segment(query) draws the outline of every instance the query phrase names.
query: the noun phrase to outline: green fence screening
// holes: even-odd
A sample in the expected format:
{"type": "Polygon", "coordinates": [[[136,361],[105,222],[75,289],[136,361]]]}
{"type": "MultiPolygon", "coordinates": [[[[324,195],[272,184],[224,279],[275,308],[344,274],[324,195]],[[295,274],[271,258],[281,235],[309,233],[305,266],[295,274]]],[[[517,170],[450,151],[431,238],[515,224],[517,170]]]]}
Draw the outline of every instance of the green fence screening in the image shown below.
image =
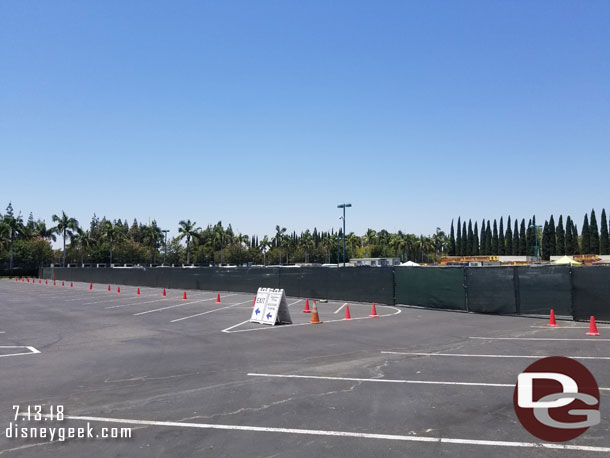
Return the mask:
{"type": "Polygon", "coordinates": [[[515,284],[514,280],[515,272],[515,267],[470,267],[466,269],[467,277],[467,296],[468,310],[475,312],[506,314],[512,314],[517,313],[517,302],[515,292],[515,284]]]}
{"type": "Polygon", "coordinates": [[[41,277],[49,279],[54,275],[59,280],[183,289],[201,289],[213,291],[235,291],[253,293],[260,287],[284,288],[289,296],[409,305],[487,313],[512,314],[548,314],[551,308],[561,315],[571,315],[580,320],[587,320],[592,314],[599,320],[610,320],[610,267],[512,266],[507,267],[418,267],[372,268],[164,268],[45,268],[40,271],[41,277]]]}
{"type": "Polygon", "coordinates": [[[460,267],[396,267],[394,271],[395,275],[395,299],[397,304],[422,306],[427,307],[447,309],[466,310],[466,301],[464,285],[464,269],[460,267]]]}
{"type": "Polygon", "coordinates": [[[588,320],[593,315],[598,320],[610,321],[610,267],[593,266],[584,266],[582,267],[572,267],[572,273],[574,318],[577,320],[588,320]]]}
{"type": "Polygon", "coordinates": [[[519,313],[526,314],[548,314],[552,308],[557,314],[564,315],[572,315],[572,297],[570,273],[570,266],[537,266],[535,267],[523,266],[516,268],[517,272],[519,299],[519,313]]]}

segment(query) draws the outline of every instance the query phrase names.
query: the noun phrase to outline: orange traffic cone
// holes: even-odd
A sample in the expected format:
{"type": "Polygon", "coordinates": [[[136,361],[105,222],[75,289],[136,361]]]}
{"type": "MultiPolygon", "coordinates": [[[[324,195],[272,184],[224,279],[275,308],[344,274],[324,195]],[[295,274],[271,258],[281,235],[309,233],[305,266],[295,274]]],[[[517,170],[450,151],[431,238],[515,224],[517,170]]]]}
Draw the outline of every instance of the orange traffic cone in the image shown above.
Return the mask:
{"type": "Polygon", "coordinates": [[[53,282],[53,286],[56,286],[56,282],[55,279],[53,282]]]}
{"type": "Polygon", "coordinates": [[[64,287],[65,286],[64,281],[62,281],[62,285],[60,286],[64,287]]]}
{"type": "Polygon", "coordinates": [[[112,286],[108,285],[107,290],[109,293],[111,291],[111,287],[112,286]]]}
{"type": "Polygon", "coordinates": [[[70,288],[73,288],[73,282],[70,283],[70,288]]]}
{"type": "Polygon", "coordinates": [[[372,304],[371,314],[368,316],[372,317],[376,317],[375,318],[379,317],[379,316],[376,311],[376,307],[374,301],[372,304]]]}
{"type": "Polygon", "coordinates": [[[41,279],[39,279],[39,284],[42,284],[41,279]]]}
{"type": "Polygon", "coordinates": [[[92,290],[93,288],[92,283],[90,283],[89,290],[92,290]]]}
{"type": "Polygon", "coordinates": [[[166,297],[166,291],[164,287],[162,294],[163,297],[166,297]]]}
{"type": "Polygon", "coordinates": [[[309,307],[309,302],[307,297],[305,304],[305,306],[303,312],[304,313],[311,313],[311,311],[309,307]]]}
{"type": "Polygon", "coordinates": [[[594,316],[591,316],[590,319],[589,331],[585,334],[587,335],[592,336],[599,336],[600,334],[598,331],[595,320],[594,316]]]}
{"type": "Polygon", "coordinates": [[[345,315],[344,319],[346,320],[350,320],[351,318],[349,307],[350,306],[346,304],[346,308],[345,315]]]}
{"type": "Polygon", "coordinates": [[[220,294],[218,292],[217,294],[216,303],[220,303],[221,302],[220,298],[220,294]]]}
{"type": "Polygon", "coordinates": [[[316,301],[313,301],[313,307],[311,319],[310,323],[313,324],[321,324],[322,322],[319,318],[319,314],[317,308],[316,301]]]}
{"type": "Polygon", "coordinates": [[[120,292],[120,286],[118,286],[117,289],[117,294],[121,293],[120,292]]]}
{"type": "Polygon", "coordinates": [[[554,311],[555,310],[551,309],[550,314],[550,319],[548,325],[549,326],[553,327],[557,327],[559,325],[556,323],[554,311]]]}
{"type": "Polygon", "coordinates": [[[186,291],[184,291],[183,296],[182,300],[183,298],[183,300],[187,300],[187,295],[186,291]]]}
{"type": "Polygon", "coordinates": [[[136,295],[141,295],[139,286],[137,289],[136,295]]]}
{"type": "Polygon", "coordinates": [[[45,285],[48,285],[48,280],[45,280],[45,285]]]}
{"type": "Polygon", "coordinates": [[[27,277],[27,283],[31,282],[30,281],[29,277],[28,279],[27,277]]]}

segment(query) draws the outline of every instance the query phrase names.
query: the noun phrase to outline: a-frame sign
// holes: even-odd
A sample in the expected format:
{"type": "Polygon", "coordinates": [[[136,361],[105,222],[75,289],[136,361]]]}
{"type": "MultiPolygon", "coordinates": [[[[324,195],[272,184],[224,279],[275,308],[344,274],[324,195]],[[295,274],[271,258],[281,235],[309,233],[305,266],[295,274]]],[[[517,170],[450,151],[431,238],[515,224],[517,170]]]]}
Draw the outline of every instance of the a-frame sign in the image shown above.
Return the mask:
{"type": "Polygon", "coordinates": [[[257,294],[255,305],[252,311],[250,322],[272,325],[279,324],[292,324],[284,289],[259,288],[257,294]]]}

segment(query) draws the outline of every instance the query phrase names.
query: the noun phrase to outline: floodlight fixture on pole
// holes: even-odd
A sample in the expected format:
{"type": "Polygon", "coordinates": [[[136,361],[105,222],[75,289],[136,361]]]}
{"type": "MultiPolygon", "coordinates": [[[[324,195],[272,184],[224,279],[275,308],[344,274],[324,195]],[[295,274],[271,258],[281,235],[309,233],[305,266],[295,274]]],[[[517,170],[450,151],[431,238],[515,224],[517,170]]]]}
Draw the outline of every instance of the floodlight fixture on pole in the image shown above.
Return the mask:
{"type": "MultiPolygon", "coordinates": [[[[337,208],[342,208],[343,210],[343,218],[342,216],[343,224],[343,267],[347,266],[346,265],[346,251],[345,230],[346,232],[345,225],[346,227],[345,218],[345,209],[351,207],[351,203],[345,203],[338,205],[337,208]]],[[[338,262],[339,264],[339,259],[338,262]]]]}
{"type": "Polygon", "coordinates": [[[167,251],[167,233],[170,231],[168,230],[162,230],[162,231],[164,234],[164,252],[163,265],[167,264],[166,263],[167,251]]]}

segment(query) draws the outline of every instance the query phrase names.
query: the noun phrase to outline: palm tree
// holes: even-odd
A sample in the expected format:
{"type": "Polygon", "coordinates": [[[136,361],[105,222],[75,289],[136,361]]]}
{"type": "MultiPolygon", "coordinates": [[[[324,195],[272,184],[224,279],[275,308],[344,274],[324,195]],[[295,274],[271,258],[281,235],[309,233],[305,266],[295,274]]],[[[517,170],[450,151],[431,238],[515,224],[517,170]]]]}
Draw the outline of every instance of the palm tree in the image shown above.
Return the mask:
{"type": "Polygon", "coordinates": [[[152,224],[144,226],[140,230],[140,236],[141,242],[149,247],[150,262],[151,266],[154,262],[154,255],[153,257],[154,249],[163,239],[163,234],[161,230],[157,225],[156,221],[153,221],[152,224]]]}
{"type": "Polygon", "coordinates": [[[189,265],[190,263],[190,243],[192,238],[197,237],[199,230],[200,232],[202,228],[196,227],[196,222],[192,222],[189,218],[189,220],[181,220],[179,223],[180,226],[178,230],[179,234],[177,238],[179,240],[186,239],[187,257],[186,264],[189,265]]]}
{"type": "Polygon", "coordinates": [[[314,243],[313,238],[309,230],[306,230],[301,236],[300,242],[305,252],[305,262],[308,263],[309,261],[309,255],[310,251],[314,248],[314,243]]]}
{"type": "Polygon", "coordinates": [[[262,241],[259,242],[258,248],[262,251],[264,258],[264,266],[266,266],[266,253],[268,249],[272,246],[272,242],[269,240],[268,236],[265,236],[262,241]]]}
{"type": "Polygon", "coordinates": [[[276,234],[274,238],[273,237],[273,242],[279,249],[279,265],[282,265],[281,247],[283,243],[285,235],[287,229],[285,227],[281,228],[280,227],[279,225],[276,225],[276,234]]]}
{"type": "Polygon", "coordinates": [[[109,221],[105,221],[105,224],[102,229],[104,238],[108,241],[110,249],[109,253],[110,255],[109,263],[112,265],[113,257],[113,248],[114,244],[122,240],[126,237],[122,227],[109,221]]]}
{"type": "Polygon", "coordinates": [[[434,247],[435,251],[435,264],[437,261],[437,256],[439,252],[443,252],[445,247],[447,243],[447,238],[445,233],[441,229],[437,227],[435,233],[432,237],[432,243],[434,247]]]}
{"type": "Polygon", "coordinates": [[[335,246],[335,241],[332,237],[328,236],[324,238],[323,238],[321,242],[322,245],[324,249],[326,249],[328,257],[328,262],[330,265],[330,259],[332,250],[334,250],[335,246]]]}
{"type": "Polygon", "coordinates": [[[368,258],[372,257],[371,246],[371,245],[375,243],[376,231],[372,229],[368,229],[364,237],[364,241],[368,246],[368,258]]]}
{"type": "Polygon", "coordinates": [[[4,234],[5,239],[9,242],[10,254],[9,269],[12,270],[14,257],[13,248],[13,243],[17,235],[25,233],[25,229],[23,224],[23,220],[20,214],[15,218],[11,202],[7,207],[7,212],[2,219],[0,232],[4,234]]]}
{"type": "Polygon", "coordinates": [[[215,255],[215,247],[218,246],[220,247],[220,264],[222,267],[223,261],[223,248],[225,241],[225,232],[222,225],[221,220],[212,228],[212,237],[214,248],[214,264],[216,264],[215,255]]]}
{"type": "Polygon", "coordinates": [[[85,253],[89,253],[91,249],[95,244],[95,240],[91,236],[90,231],[85,231],[79,227],[76,233],[71,236],[71,245],[74,244],[80,249],[81,267],[84,263],[84,257],[85,253]]]}
{"type": "Polygon", "coordinates": [[[361,244],[361,238],[353,233],[352,231],[351,233],[347,235],[346,242],[347,246],[350,248],[351,256],[352,257],[357,257],[356,255],[356,251],[361,244]]]}
{"type": "Polygon", "coordinates": [[[54,214],[52,217],[53,222],[57,223],[55,228],[57,233],[62,235],[63,241],[63,248],[62,267],[65,267],[66,255],[66,236],[72,236],[73,232],[77,230],[79,222],[74,218],[68,217],[63,210],[61,217],[54,214]]]}

